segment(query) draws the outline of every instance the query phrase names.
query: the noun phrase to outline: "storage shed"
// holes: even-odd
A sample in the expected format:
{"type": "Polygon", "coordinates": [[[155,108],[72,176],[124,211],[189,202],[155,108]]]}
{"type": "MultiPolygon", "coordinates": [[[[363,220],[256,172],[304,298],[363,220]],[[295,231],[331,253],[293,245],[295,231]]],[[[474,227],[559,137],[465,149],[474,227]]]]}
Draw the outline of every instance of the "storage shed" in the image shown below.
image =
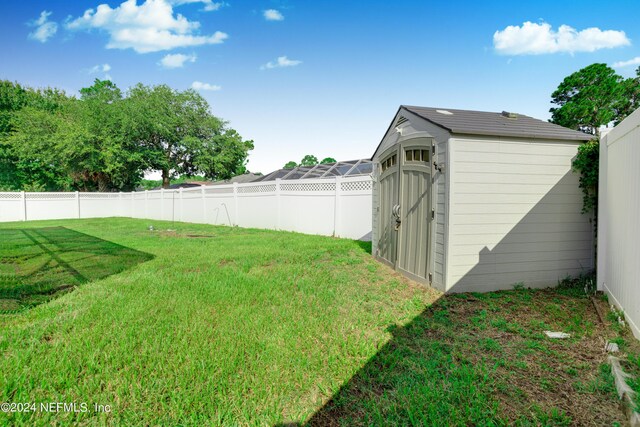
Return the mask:
{"type": "Polygon", "coordinates": [[[402,105],[374,153],[373,232],[373,254],[380,260],[413,279],[447,292],[486,291],[511,288],[516,284],[532,287],[554,286],[560,278],[592,270],[594,251],[591,218],[581,213],[582,193],[578,186],[578,174],[572,172],[572,162],[581,143],[591,139],[589,135],[519,114],[419,107],[402,105]]]}

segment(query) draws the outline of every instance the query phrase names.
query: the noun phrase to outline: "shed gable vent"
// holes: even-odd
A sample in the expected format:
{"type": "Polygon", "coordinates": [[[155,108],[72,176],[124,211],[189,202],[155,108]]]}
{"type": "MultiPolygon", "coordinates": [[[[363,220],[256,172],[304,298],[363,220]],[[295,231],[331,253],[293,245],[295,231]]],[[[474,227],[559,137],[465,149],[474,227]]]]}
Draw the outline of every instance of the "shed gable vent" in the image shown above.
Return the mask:
{"type": "Polygon", "coordinates": [[[406,117],[402,116],[400,116],[397,121],[396,124],[396,126],[398,126],[408,121],[408,119],[406,117]]]}

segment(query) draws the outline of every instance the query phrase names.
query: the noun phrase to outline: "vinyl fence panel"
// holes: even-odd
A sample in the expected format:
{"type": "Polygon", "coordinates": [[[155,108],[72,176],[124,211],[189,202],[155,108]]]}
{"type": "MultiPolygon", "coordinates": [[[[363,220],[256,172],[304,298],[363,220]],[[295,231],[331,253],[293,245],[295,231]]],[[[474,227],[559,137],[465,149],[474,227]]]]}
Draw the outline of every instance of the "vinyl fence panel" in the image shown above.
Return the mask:
{"type": "Polygon", "coordinates": [[[26,206],[26,193],[22,192],[0,192],[0,222],[19,221],[25,220],[26,206]]]}
{"type": "Polygon", "coordinates": [[[304,233],[370,240],[372,203],[372,178],[368,176],[323,178],[298,180],[280,180],[241,184],[218,185],[174,190],[158,190],[127,193],[34,193],[6,192],[0,193],[0,222],[45,219],[88,218],[120,216],[153,220],[182,221],[187,222],[293,231],[304,233]]]}
{"type": "Polygon", "coordinates": [[[610,301],[625,312],[626,318],[635,336],[640,339],[640,151],[640,109],[636,111],[601,139],[600,150],[599,200],[598,215],[598,287],[606,292],[610,301]]]}

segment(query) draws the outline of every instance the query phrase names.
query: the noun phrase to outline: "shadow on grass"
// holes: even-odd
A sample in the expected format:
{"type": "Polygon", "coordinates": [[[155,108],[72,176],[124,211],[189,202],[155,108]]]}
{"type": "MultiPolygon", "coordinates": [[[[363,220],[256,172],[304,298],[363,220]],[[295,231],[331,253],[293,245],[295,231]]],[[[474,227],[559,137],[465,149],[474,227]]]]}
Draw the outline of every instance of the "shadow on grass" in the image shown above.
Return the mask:
{"type": "Polygon", "coordinates": [[[393,336],[337,393],[304,424],[286,423],[281,426],[458,425],[606,425],[621,418],[612,380],[599,372],[603,357],[599,338],[594,332],[596,315],[588,299],[569,296],[553,290],[524,290],[483,294],[456,294],[443,296],[405,326],[392,326],[389,330],[393,336]],[[541,332],[547,328],[572,332],[571,340],[550,340],[541,332]]]}
{"type": "Polygon", "coordinates": [[[72,290],[75,286],[122,272],[138,264],[153,259],[152,255],[129,248],[63,227],[49,227],[45,228],[15,229],[0,229],[0,313],[13,312],[45,302],[72,290]]]}
{"type": "Polygon", "coordinates": [[[457,320],[450,311],[451,297],[445,295],[405,326],[391,326],[387,329],[394,337],[347,383],[307,422],[305,426],[391,425],[478,425],[496,417],[497,402],[490,396],[495,390],[484,366],[470,359],[456,343],[465,332],[452,326],[457,320]]]}
{"type": "Polygon", "coordinates": [[[372,253],[372,243],[373,242],[369,241],[356,240],[355,242],[359,248],[363,250],[365,253],[370,254],[372,253]]]}

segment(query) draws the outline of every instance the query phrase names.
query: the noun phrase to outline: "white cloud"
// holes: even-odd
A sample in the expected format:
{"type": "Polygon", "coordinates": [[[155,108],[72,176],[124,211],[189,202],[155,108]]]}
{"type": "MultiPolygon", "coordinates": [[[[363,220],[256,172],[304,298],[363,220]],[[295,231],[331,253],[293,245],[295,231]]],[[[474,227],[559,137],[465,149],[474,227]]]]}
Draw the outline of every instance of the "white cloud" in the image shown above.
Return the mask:
{"type": "Polygon", "coordinates": [[[104,64],[99,64],[85,70],[89,75],[104,73],[102,79],[105,80],[112,80],[112,78],[108,72],[113,68],[108,64],[106,63],[104,64]]]}
{"type": "Polygon", "coordinates": [[[110,65],[105,63],[106,64],[96,65],[92,67],[92,68],[88,70],[88,74],[96,74],[101,72],[105,72],[105,73],[111,70],[111,66],[110,65]]]}
{"type": "Polygon", "coordinates": [[[222,87],[218,85],[212,85],[208,83],[204,83],[199,81],[194,81],[191,86],[191,88],[195,90],[206,91],[218,91],[222,89],[222,87]]]}
{"type": "Polygon", "coordinates": [[[44,43],[57,32],[58,24],[47,19],[53,13],[52,12],[42,11],[38,19],[29,23],[29,26],[36,27],[35,30],[28,35],[29,38],[44,43]]]}
{"type": "Polygon", "coordinates": [[[614,63],[613,66],[615,68],[620,68],[635,65],[640,65],[640,56],[626,61],[619,61],[614,63]]]}
{"type": "Polygon", "coordinates": [[[284,15],[283,17],[282,13],[277,10],[273,9],[269,9],[264,11],[263,15],[266,20],[271,21],[280,21],[284,20],[284,15]]]}
{"type": "Polygon", "coordinates": [[[168,69],[179,68],[183,67],[186,62],[190,62],[192,63],[196,61],[197,57],[195,54],[188,55],[182,54],[168,54],[162,58],[159,64],[168,69]]]}
{"type": "Polygon", "coordinates": [[[189,4],[200,3],[204,5],[203,11],[216,11],[223,7],[229,5],[224,2],[215,2],[212,0],[168,0],[172,5],[179,6],[185,4],[189,4]]]}
{"type": "Polygon", "coordinates": [[[204,11],[216,11],[223,7],[223,6],[227,6],[228,4],[224,2],[206,2],[204,7],[204,11]]]}
{"type": "Polygon", "coordinates": [[[285,56],[279,56],[276,61],[271,61],[265,64],[260,67],[262,69],[270,69],[288,67],[297,66],[303,62],[299,60],[293,60],[289,59],[285,56]]]}
{"type": "Polygon", "coordinates": [[[525,22],[520,26],[507,26],[504,30],[495,32],[493,36],[494,49],[500,54],[513,55],[532,55],[558,53],[592,52],[600,49],[611,48],[629,45],[630,41],[624,31],[608,30],[601,30],[596,27],[589,28],[579,31],[567,25],[561,25],[557,31],[553,30],[550,24],[543,22],[539,23],[525,22]]]}
{"type": "Polygon", "coordinates": [[[200,28],[200,22],[190,21],[180,14],[174,15],[172,4],[164,0],[148,0],[138,6],[136,0],[127,0],[113,10],[108,4],[101,4],[95,9],[88,9],[82,16],[68,22],[65,26],[71,30],[87,30],[96,29],[106,31],[110,38],[106,46],[110,49],[133,49],[139,53],[146,53],[172,49],[176,48],[221,43],[228,38],[227,34],[217,31],[212,35],[199,35],[195,32],[200,28]]]}

